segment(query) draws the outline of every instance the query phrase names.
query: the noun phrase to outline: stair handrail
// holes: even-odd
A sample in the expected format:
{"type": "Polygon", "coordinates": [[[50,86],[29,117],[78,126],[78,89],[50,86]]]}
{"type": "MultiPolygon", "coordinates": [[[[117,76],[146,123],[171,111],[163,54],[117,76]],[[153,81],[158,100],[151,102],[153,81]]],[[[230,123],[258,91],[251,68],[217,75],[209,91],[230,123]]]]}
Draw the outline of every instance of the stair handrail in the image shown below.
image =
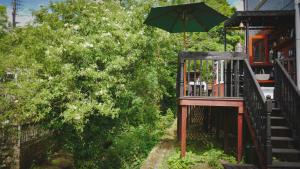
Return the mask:
{"type": "Polygon", "coordinates": [[[264,166],[272,163],[272,156],[271,133],[271,123],[272,101],[269,97],[268,100],[264,95],[257,80],[248,60],[246,58],[244,61],[244,89],[244,97],[246,108],[246,115],[250,114],[249,115],[250,121],[255,133],[256,143],[257,143],[256,147],[258,153],[261,158],[260,160],[261,166],[264,166]]]}
{"type": "Polygon", "coordinates": [[[260,100],[261,98],[263,102],[266,102],[266,99],[261,89],[260,90],[260,86],[257,80],[256,80],[254,72],[253,72],[249,62],[246,58],[244,61],[244,62],[246,66],[247,69],[245,70],[248,70],[251,76],[250,77],[251,79],[254,83],[258,93],[259,93],[260,97],[260,100]]]}
{"type": "Polygon", "coordinates": [[[275,75],[275,89],[274,94],[277,99],[279,105],[282,110],[282,114],[284,115],[288,122],[289,127],[292,129],[293,137],[297,142],[299,146],[300,144],[300,138],[299,140],[300,134],[300,91],[297,87],[296,84],[288,73],[287,71],[281,63],[279,59],[275,60],[274,68],[275,75]]]}
{"type": "Polygon", "coordinates": [[[293,88],[293,89],[300,97],[300,91],[297,87],[296,83],[293,81],[291,77],[287,71],[281,63],[279,59],[276,59],[275,62],[275,66],[278,65],[278,66],[287,79],[290,84],[293,88]]]}

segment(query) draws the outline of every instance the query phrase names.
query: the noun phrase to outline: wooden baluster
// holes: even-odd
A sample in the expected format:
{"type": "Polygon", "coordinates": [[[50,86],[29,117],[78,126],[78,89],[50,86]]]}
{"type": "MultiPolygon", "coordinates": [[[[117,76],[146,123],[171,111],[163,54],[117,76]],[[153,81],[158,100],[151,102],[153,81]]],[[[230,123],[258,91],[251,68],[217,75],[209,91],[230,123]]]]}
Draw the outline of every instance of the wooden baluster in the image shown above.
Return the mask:
{"type": "Polygon", "coordinates": [[[215,96],[214,89],[215,74],[216,72],[215,71],[215,67],[214,62],[215,64],[214,60],[211,60],[212,64],[212,70],[208,72],[212,72],[212,77],[211,82],[212,86],[211,84],[212,88],[212,96],[215,96]]]}
{"type": "Polygon", "coordinates": [[[230,97],[233,97],[233,60],[230,60],[230,97]]]}
{"type": "Polygon", "coordinates": [[[272,101],[270,96],[268,99],[267,97],[266,106],[267,115],[266,122],[266,146],[267,152],[266,150],[267,158],[267,163],[268,165],[272,164],[272,151],[271,134],[271,119],[272,105],[272,101]]]}
{"type": "Polygon", "coordinates": [[[237,63],[236,78],[236,90],[237,94],[236,92],[236,97],[239,97],[240,91],[239,92],[240,88],[240,61],[238,60],[236,61],[237,63]]]}
{"type": "Polygon", "coordinates": [[[224,96],[227,97],[228,96],[227,93],[227,86],[228,88],[227,83],[227,60],[225,60],[224,63],[224,96]]]}
{"type": "Polygon", "coordinates": [[[197,83],[196,78],[196,72],[197,74],[196,67],[196,59],[194,59],[194,93],[193,91],[195,97],[196,95],[196,85],[197,87],[196,81],[197,83]]]}
{"type": "Polygon", "coordinates": [[[208,66],[209,62],[207,59],[205,63],[206,63],[205,69],[206,75],[206,79],[205,80],[207,84],[206,93],[207,96],[209,96],[209,87],[208,87],[210,82],[209,81],[209,73],[208,66]]]}
{"type": "Polygon", "coordinates": [[[187,79],[188,77],[187,84],[187,88],[188,94],[187,94],[189,97],[191,93],[190,88],[190,60],[187,60],[187,77],[188,75],[187,79]]]}
{"type": "Polygon", "coordinates": [[[221,83],[220,85],[221,79],[221,63],[219,59],[217,62],[217,75],[218,77],[217,78],[218,82],[217,80],[218,86],[218,91],[217,96],[221,97],[220,96],[220,89],[221,91],[220,87],[221,83]]]}
{"type": "Polygon", "coordinates": [[[200,61],[199,74],[199,81],[200,85],[199,92],[199,96],[202,96],[202,58],[200,61]]]}
{"type": "Polygon", "coordinates": [[[180,97],[183,96],[185,96],[186,91],[185,88],[185,79],[184,81],[185,77],[185,63],[183,58],[181,58],[180,61],[180,97]]]}
{"type": "Polygon", "coordinates": [[[234,88],[233,86],[234,90],[233,93],[233,97],[236,97],[237,93],[237,84],[238,86],[237,81],[237,61],[234,61],[233,66],[234,71],[233,69],[234,73],[234,88]]]}

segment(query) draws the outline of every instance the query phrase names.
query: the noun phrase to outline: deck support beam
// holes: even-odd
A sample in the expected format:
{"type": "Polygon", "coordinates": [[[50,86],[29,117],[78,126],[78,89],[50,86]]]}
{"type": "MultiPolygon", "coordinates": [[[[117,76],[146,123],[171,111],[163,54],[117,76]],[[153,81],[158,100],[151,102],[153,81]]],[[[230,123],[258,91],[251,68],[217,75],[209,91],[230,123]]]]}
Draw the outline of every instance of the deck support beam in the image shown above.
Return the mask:
{"type": "Polygon", "coordinates": [[[229,123],[230,125],[229,121],[228,116],[225,115],[224,118],[223,131],[224,129],[224,144],[223,142],[224,148],[224,152],[227,153],[229,152],[229,145],[228,147],[229,143],[229,123]]]}
{"type": "Polygon", "coordinates": [[[186,153],[186,129],[187,123],[186,125],[187,121],[187,106],[185,105],[183,106],[181,106],[181,124],[180,122],[181,126],[180,128],[181,130],[180,140],[181,146],[181,157],[185,157],[186,153]]]}
{"type": "Polygon", "coordinates": [[[243,109],[244,108],[240,107],[238,109],[237,126],[238,126],[237,133],[237,160],[239,163],[242,159],[242,147],[243,143],[242,145],[243,133],[243,109]]]}

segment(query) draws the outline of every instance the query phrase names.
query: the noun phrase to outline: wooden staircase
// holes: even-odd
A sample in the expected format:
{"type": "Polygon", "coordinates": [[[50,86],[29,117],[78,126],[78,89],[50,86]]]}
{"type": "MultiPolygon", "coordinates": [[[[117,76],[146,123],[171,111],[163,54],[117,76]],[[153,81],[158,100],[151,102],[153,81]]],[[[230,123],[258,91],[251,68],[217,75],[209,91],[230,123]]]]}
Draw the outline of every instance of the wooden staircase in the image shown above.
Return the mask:
{"type": "Polygon", "coordinates": [[[265,97],[248,61],[245,61],[244,72],[245,75],[244,98],[246,106],[246,118],[251,137],[256,149],[260,164],[260,168],[279,169],[300,169],[300,143],[299,139],[300,133],[300,92],[279,60],[276,60],[274,64],[274,82],[275,80],[274,100],[265,97]]]}
{"type": "Polygon", "coordinates": [[[287,120],[283,114],[281,109],[278,106],[278,105],[274,99],[273,103],[274,102],[271,115],[271,133],[272,155],[272,164],[267,166],[269,167],[267,168],[278,168],[283,169],[288,168],[292,168],[296,169],[300,168],[300,151],[297,146],[297,143],[293,137],[292,131],[288,124],[287,120]]]}

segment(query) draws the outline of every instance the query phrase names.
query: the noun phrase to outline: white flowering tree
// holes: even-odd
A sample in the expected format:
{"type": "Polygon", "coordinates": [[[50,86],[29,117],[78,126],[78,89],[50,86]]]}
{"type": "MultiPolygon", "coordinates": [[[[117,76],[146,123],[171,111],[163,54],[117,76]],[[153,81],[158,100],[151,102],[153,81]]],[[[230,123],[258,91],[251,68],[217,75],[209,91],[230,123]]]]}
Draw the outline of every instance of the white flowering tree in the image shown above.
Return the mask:
{"type": "Polygon", "coordinates": [[[0,4],[0,37],[3,36],[4,32],[5,33],[7,29],[7,21],[6,10],[5,6],[1,6],[0,4]]]}

